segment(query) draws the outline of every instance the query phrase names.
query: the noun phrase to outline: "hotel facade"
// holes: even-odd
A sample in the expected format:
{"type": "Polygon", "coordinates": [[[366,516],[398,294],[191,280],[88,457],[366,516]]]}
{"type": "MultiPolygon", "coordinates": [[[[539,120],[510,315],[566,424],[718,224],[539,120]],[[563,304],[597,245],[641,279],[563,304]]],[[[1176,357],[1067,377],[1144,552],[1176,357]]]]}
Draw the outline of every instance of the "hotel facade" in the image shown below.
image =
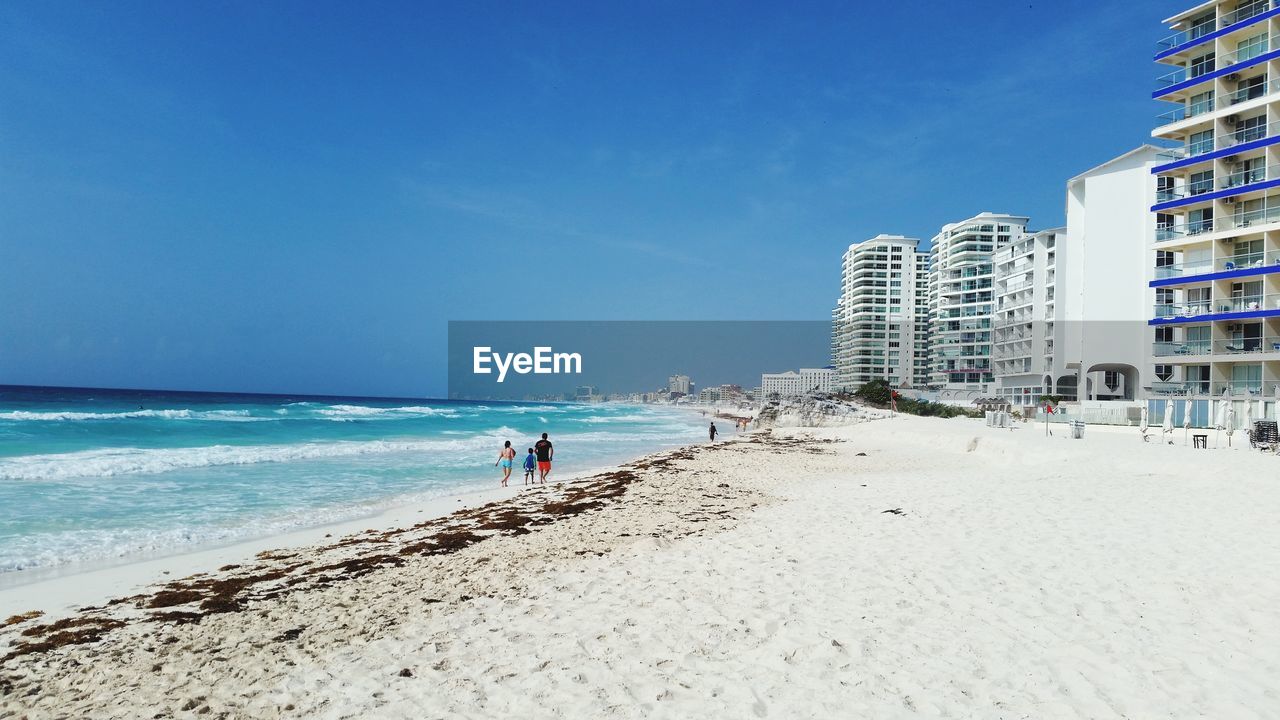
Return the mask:
{"type": "Polygon", "coordinates": [[[930,385],[944,391],[957,391],[996,394],[992,334],[995,312],[993,254],[1024,234],[1030,218],[984,212],[968,219],[945,225],[932,241],[928,293],[930,326],[929,359],[931,364],[930,385]]]}
{"type": "Polygon", "coordinates": [[[1156,378],[1151,387],[1154,395],[1220,397],[1265,401],[1261,411],[1274,418],[1274,400],[1280,389],[1280,3],[1270,0],[1244,2],[1230,0],[1202,4],[1165,20],[1176,33],[1158,43],[1155,61],[1167,66],[1152,97],[1170,104],[1152,133],[1155,138],[1176,142],[1154,169],[1156,197],[1151,209],[1156,234],[1152,261],[1154,301],[1148,322],[1156,378]]]}
{"type": "Polygon", "coordinates": [[[885,379],[891,386],[923,388],[928,384],[928,303],[929,255],[918,250],[919,239],[882,234],[867,241],[850,245],[843,256],[841,293],[832,315],[832,355],[835,372],[834,384],[837,389],[853,390],[874,379],[885,379]]]}
{"type": "Polygon", "coordinates": [[[993,366],[1000,396],[1014,406],[1035,405],[1040,396],[1054,393],[1055,379],[1066,374],[1055,345],[1060,327],[1061,312],[1057,298],[1057,260],[1059,249],[1065,246],[1066,228],[1061,228],[1023,235],[993,254],[995,314],[993,325],[993,366]]]}

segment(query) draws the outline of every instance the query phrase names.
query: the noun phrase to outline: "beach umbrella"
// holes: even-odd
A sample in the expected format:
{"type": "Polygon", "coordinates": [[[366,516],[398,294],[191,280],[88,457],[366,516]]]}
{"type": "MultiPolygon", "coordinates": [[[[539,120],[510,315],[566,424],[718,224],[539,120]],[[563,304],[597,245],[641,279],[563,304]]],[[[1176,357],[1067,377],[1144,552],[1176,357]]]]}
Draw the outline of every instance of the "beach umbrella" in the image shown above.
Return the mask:
{"type": "Polygon", "coordinates": [[[1226,401],[1228,405],[1227,409],[1226,418],[1225,429],[1228,436],[1229,448],[1231,444],[1231,439],[1235,429],[1235,412],[1234,408],[1230,402],[1226,401]]]}
{"type": "Polygon", "coordinates": [[[1251,433],[1253,429],[1253,406],[1252,401],[1246,401],[1244,410],[1243,429],[1251,433]]]}
{"type": "Polygon", "coordinates": [[[1164,418],[1162,426],[1162,439],[1164,434],[1171,434],[1174,429],[1174,409],[1172,400],[1166,400],[1165,405],[1164,418]]]}
{"type": "Polygon", "coordinates": [[[1147,405],[1144,403],[1141,409],[1140,427],[1140,431],[1144,438],[1146,435],[1149,428],[1149,414],[1147,405]]]}
{"type": "Polygon", "coordinates": [[[1224,398],[1219,400],[1216,413],[1215,426],[1216,431],[1215,436],[1215,448],[1220,446],[1220,439],[1221,431],[1225,428],[1227,420],[1227,413],[1228,401],[1224,398]]]}
{"type": "Polygon", "coordinates": [[[1184,429],[1184,445],[1186,445],[1189,434],[1189,429],[1192,423],[1192,401],[1189,399],[1184,401],[1183,425],[1184,429]]]}

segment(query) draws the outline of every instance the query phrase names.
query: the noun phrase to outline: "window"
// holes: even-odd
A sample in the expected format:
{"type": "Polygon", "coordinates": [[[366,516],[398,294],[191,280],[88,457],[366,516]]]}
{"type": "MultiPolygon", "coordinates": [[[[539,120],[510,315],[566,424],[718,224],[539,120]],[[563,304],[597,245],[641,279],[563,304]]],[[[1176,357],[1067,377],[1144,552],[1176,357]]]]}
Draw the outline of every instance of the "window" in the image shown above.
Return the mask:
{"type": "Polygon", "coordinates": [[[1231,95],[1232,104],[1234,104],[1261,97],[1266,93],[1266,75],[1259,75],[1242,80],[1237,83],[1237,89],[1235,93],[1231,95]]]}
{"type": "Polygon", "coordinates": [[[1214,99],[1214,91],[1210,91],[1199,93],[1191,96],[1188,101],[1186,115],[1190,117],[1205,113],[1213,109],[1214,99]]]}
{"type": "Polygon", "coordinates": [[[1201,76],[1215,70],[1215,54],[1211,52],[1204,55],[1192,58],[1188,71],[1188,77],[1193,78],[1201,76]]]}
{"type": "Polygon", "coordinates": [[[1210,231],[1213,226],[1213,213],[1212,208],[1204,208],[1190,211],[1188,215],[1187,235],[1194,235],[1210,231]]]}
{"type": "Polygon", "coordinates": [[[1155,342],[1173,342],[1173,327],[1159,327],[1155,329],[1155,342]]]}
{"type": "Polygon", "coordinates": [[[1196,155],[1211,152],[1214,148],[1214,134],[1212,129],[1190,134],[1187,150],[1190,155],[1196,155]]]}
{"type": "Polygon", "coordinates": [[[1187,366],[1184,370],[1184,375],[1188,385],[1192,388],[1201,393],[1205,393],[1209,392],[1210,383],[1209,382],[1210,370],[1209,366],[1201,365],[1187,366]]]}
{"type": "Polygon", "coordinates": [[[1216,18],[1213,10],[1192,20],[1187,33],[1188,40],[1193,40],[1213,32],[1216,28],[1216,18]]]}
{"type": "Polygon", "coordinates": [[[1260,391],[1262,382],[1262,365],[1234,365],[1232,369],[1231,379],[1233,391],[1238,393],[1245,392],[1255,393],[1260,391]]]}
{"type": "Polygon", "coordinates": [[[1173,265],[1176,257],[1175,253],[1171,251],[1158,250],[1156,253],[1155,267],[1167,267],[1173,265]]]}
{"type": "Polygon", "coordinates": [[[1248,142],[1266,137],[1266,115],[1264,113],[1240,120],[1232,136],[1235,141],[1239,143],[1248,142]]]}
{"type": "Polygon", "coordinates": [[[1236,57],[1236,62],[1241,62],[1258,56],[1268,51],[1268,36],[1267,32],[1263,32],[1242,40],[1237,43],[1236,57]]]}
{"type": "Polygon", "coordinates": [[[1162,381],[1169,381],[1173,374],[1173,365],[1159,364],[1155,366],[1155,375],[1162,381]]]}
{"type": "Polygon", "coordinates": [[[1188,195],[1194,195],[1203,194],[1213,190],[1213,184],[1214,174],[1212,170],[1207,170],[1201,172],[1193,173],[1189,176],[1188,189],[1188,195]]]}

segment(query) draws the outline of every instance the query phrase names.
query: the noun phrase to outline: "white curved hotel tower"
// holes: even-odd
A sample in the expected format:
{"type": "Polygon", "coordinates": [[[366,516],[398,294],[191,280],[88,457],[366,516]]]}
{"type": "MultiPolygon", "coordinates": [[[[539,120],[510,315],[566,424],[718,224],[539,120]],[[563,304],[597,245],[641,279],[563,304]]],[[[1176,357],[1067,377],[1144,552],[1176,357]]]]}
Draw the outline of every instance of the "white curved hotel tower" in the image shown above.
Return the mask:
{"type": "Polygon", "coordinates": [[[1024,234],[1029,217],[984,212],[965,220],[945,225],[933,239],[930,251],[929,303],[932,334],[930,341],[931,385],[947,390],[962,390],[992,393],[995,385],[992,335],[995,307],[993,254],[1024,234]]]}
{"type": "Polygon", "coordinates": [[[1266,399],[1268,415],[1280,376],[1280,3],[1270,0],[1207,2],[1165,20],[1178,33],[1160,42],[1155,59],[1173,70],[1161,77],[1154,97],[1172,104],[1152,136],[1180,143],[1165,153],[1154,171],[1158,186],[1153,221],[1156,226],[1153,290],[1155,303],[1148,323],[1158,381],[1151,385],[1155,393],[1266,399]]]}
{"type": "Polygon", "coordinates": [[[918,239],[882,234],[869,240],[851,245],[843,256],[841,294],[833,311],[832,355],[836,373],[835,388],[854,390],[872,379],[884,379],[896,387],[924,388],[928,383],[928,327],[927,322],[928,254],[918,251],[918,239]]]}

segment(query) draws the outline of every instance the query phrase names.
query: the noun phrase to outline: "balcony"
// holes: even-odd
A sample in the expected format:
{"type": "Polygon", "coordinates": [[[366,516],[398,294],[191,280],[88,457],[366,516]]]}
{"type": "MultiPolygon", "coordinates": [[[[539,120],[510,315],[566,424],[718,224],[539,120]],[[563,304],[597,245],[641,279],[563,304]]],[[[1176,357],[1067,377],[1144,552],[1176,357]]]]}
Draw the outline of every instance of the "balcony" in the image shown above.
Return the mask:
{"type": "Polygon", "coordinates": [[[1181,146],[1167,148],[1161,151],[1160,156],[1176,161],[1207,154],[1216,150],[1224,150],[1247,143],[1280,135],[1280,121],[1267,124],[1248,126],[1213,138],[1186,143],[1181,146]]]}
{"type": "Polygon", "coordinates": [[[1217,340],[1213,342],[1212,355],[1234,355],[1267,352],[1280,352],[1280,335],[1271,337],[1261,337],[1217,340]]]}
{"type": "Polygon", "coordinates": [[[1239,188],[1244,188],[1252,184],[1263,182],[1269,179],[1280,178],[1280,166],[1273,165],[1263,168],[1254,168],[1234,173],[1224,176],[1220,179],[1219,188],[1225,190],[1239,188]]]}
{"type": "Polygon", "coordinates": [[[1158,319],[1252,312],[1280,310],[1280,294],[1255,294],[1214,300],[1178,303],[1158,304],[1154,306],[1154,317],[1158,319]]]}
{"type": "Polygon", "coordinates": [[[1271,9],[1277,4],[1273,0],[1256,0],[1241,5],[1234,10],[1215,19],[1212,15],[1186,30],[1173,34],[1156,42],[1157,58],[1176,48],[1192,44],[1218,30],[1227,28],[1247,21],[1271,9]]]}
{"type": "Polygon", "coordinates": [[[1251,2],[1243,3],[1233,11],[1225,14],[1218,19],[1218,28],[1225,28],[1244,21],[1261,14],[1275,6],[1275,0],[1255,0],[1251,2]]]}
{"type": "Polygon", "coordinates": [[[1218,29],[1217,22],[1213,17],[1206,20],[1183,31],[1176,33],[1157,42],[1157,52],[1161,53],[1194,41],[1211,33],[1218,29]]]}
{"type": "Polygon", "coordinates": [[[1187,356],[1192,355],[1205,355],[1210,353],[1212,348],[1211,341],[1195,341],[1171,342],[1157,342],[1153,344],[1153,356],[1158,357],[1187,356]]]}
{"type": "MultiPolygon", "coordinates": [[[[1211,218],[1178,224],[1156,226],[1156,241],[1158,242],[1176,239],[1181,237],[1192,236],[1214,231],[1214,220],[1211,218]]],[[[1280,218],[1280,207],[1277,207],[1277,217],[1280,218]]]]}
{"type": "Polygon", "coordinates": [[[1272,266],[1280,271],[1280,250],[1267,253],[1250,253],[1223,258],[1162,266],[1155,268],[1155,279],[1164,279],[1178,277],[1192,277],[1206,274],[1272,266]]]}
{"type": "Polygon", "coordinates": [[[1260,381],[1220,381],[1216,382],[1192,380],[1181,382],[1153,382],[1151,387],[1152,393],[1164,395],[1195,396],[1214,398],[1226,396],[1231,397],[1259,398],[1263,396],[1264,383],[1260,381]]]}

